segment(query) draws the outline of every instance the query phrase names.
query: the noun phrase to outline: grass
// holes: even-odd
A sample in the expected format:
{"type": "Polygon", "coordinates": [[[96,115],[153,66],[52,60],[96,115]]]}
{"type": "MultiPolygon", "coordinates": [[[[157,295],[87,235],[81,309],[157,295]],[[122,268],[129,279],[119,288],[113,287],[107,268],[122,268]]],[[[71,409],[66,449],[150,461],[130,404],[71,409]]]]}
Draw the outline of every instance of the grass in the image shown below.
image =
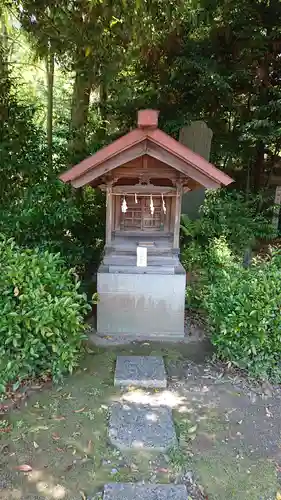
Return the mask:
{"type": "MultiPolygon", "coordinates": [[[[186,415],[174,410],[174,418],[181,447],[173,453],[170,459],[180,466],[189,460],[190,468],[195,474],[199,483],[203,486],[209,500],[256,500],[266,500],[278,498],[276,494],[279,488],[275,466],[269,459],[264,458],[258,460],[245,453],[241,455],[232,449],[223,438],[227,432],[227,425],[223,414],[219,413],[218,409],[206,408],[205,417],[201,419],[202,407],[199,412],[195,406],[193,414],[186,415]],[[199,437],[201,441],[199,446],[199,437]]],[[[240,427],[243,433],[243,423],[240,427]]]]}
{"type": "MultiPolygon", "coordinates": [[[[102,351],[94,355],[88,355],[84,360],[80,370],[72,376],[68,377],[63,385],[41,392],[31,398],[26,407],[11,414],[9,425],[12,424],[12,432],[6,435],[2,432],[0,444],[1,455],[0,460],[0,469],[6,470],[5,481],[10,487],[2,498],[16,498],[19,491],[22,498],[35,498],[40,493],[43,497],[52,498],[77,499],[77,492],[81,492],[81,496],[97,494],[105,482],[147,480],[154,475],[157,482],[168,482],[167,473],[156,455],[152,453],[137,453],[125,456],[111,446],[107,438],[108,408],[110,403],[120,397],[120,391],[112,386],[115,365],[116,351],[102,351]],[[27,474],[16,469],[22,465],[30,465],[33,470],[27,474]]],[[[174,359],[176,353],[171,350],[170,357],[174,359]]],[[[142,354],[148,353],[148,348],[144,347],[142,354]]],[[[167,352],[162,353],[167,356],[167,352]]]]}
{"type": "Polygon", "coordinates": [[[226,447],[218,447],[214,453],[204,455],[193,460],[194,467],[202,484],[204,484],[208,497],[213,500],[241,500],[241,498],[249,500],[267,500],[270,498],[275,499],[278,488],[277,480],[275,470],[272,464],[266,459],[254,461],[247,457],[242,460],[233,455],[226,447]]]}
{"type": "Polygon", "coordinates": [[[111,382],[113,374],[114,356],[108,355],[89,356],[85,359],[80,372],[69,378],[64,385],[39,394],[30,400],[27,408],[12,414],[11,421],[13,428],[9,443],[8,453],[0,460],[6,459],[9,473],[13,476],[13,484],[20,488],[23,494],[39,492],[45,488],[44,494],[55,498],[54,489],[60,487],[61,491],[65,491],[69,498],[77,498],[77,491],[95,491],[109,478],[109,466],[103,466],[104,462],[113,459],[114,464],[118,462],[118,458],[107,444],[107,425],[108,405],[113,396],[118,397],[117,391],[113,390],[111,382]],[[28,463],[33,469],[28,481],[22,473],[14,473],[16,466],[28,463]],[[11,437],[13,442],[11,446],[11,437]]]}
{"type": "MultiPolygon", "coordinates": [[[[176,347],[170,348],[157,346],[152,350],[150,345],[142,347],[134,346],[129,349],[100,350],[86,356],[79,371],[66,379],[63,385],[39,393],[31,398],[26,406],[11,414],[5,425],[12,425],[12,430],[9,434],[4,432],[0,434],[0,477],[5,487],[1,492],[1,500],[34,500],[39,498],[71,500],[84,499],[88,497],[99,499],[103,483],[110,482],[150,481],[160,483],[166,483],[181,475],[186,470],[192,470],[206,490],[210,500],[240,499],[259,500],[269,491],[277,491],[277,482],[273,465],[267,460],[255,462],[246,457],[243,462],[229,451],[227,445],[221,443],[217,439],[211,450],[197,450],[196,434],[200,431],[200,421],[197,429],[196,410],[191,415],[175,411],[174,414],[180,446],[166,455],[141,452],[124,454],[113,448],[108,441],[107,432],[109,404],[120,397],[120,391],[112,386],[116,355],[124,353],[147,354],[163,354],[168,365],[171,361],[181,363],[182,354],[176,347]],[[33,469],[27,473],[16,468],[23,465],[29,465],[33,469]]],[[[210,422],[204,423],[206,429],[215,435],[221,428],[220,421],[210,414],[210,422]]]]}

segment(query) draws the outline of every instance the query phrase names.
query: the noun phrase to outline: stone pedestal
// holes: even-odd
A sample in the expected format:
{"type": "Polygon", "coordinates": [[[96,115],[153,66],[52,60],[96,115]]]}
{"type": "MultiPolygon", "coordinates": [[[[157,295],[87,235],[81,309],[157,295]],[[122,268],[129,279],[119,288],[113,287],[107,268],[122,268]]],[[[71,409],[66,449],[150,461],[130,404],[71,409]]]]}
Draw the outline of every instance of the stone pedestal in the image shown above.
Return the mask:
{"type": "Polygon", "coordinates": [[[136,336],[142,339],[148,339],[160,337],[170,339],[180,339],[184,337],[185,286],[186,278],[184,270],[179,274],[171,274],[161,273],[160,268],[158,273],[132,272],[110,272],[102,266],[98,271],[97,282],[99,301],[97,307],[97,333],[101,335],[119,335],[132,337],[136,336]]]}
{"type": "Polygon", "coordinates": [[[110,336],[119,335],[136,338],[141,340],[158,338],[170,340],[180,339],[184,338],[184,319],[186,274],[178,259],[178,254],[170,246],[169,241],[162,238],[154,238],[154,245],[148,249],[148,265],[144,267],[136,267],[136,247],[138,243],[133,239],[129,239],[113,242],[111,248],[107,250],[103,262],[98,271],[97,280],[97,289],[99,297],[97,308],[97,334],[104,336],[110,336]]]}

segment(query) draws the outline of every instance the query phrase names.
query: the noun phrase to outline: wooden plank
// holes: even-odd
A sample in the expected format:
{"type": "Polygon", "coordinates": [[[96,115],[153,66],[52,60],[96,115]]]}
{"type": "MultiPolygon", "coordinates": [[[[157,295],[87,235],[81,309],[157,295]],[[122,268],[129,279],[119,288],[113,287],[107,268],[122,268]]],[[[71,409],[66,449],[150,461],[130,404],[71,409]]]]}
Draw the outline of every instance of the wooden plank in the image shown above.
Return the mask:
{"type": "Polygon", "coordinates": [[[174,228],[175,214],[176,196],[173,196],[171,199],[170,216],[169,229],[170,233],[174,233],[174,228]]]}
{"type": "MultiPolygon", "coordinates": [[[[177,179],[179,175],[177,171],[171,167],[166,167],[162,168],[160,161],[159,166],[155,167],[149,167],[146,171],[150,178],[168,178],[172,180],[177,179]]],[[[144,173],[144,169],[138,165],[137,166],[128,164],[129,165],[124,165],[117,167],[114,171],[114,175],[118,176],[119,178],[123,177],[130,178],[138,178],[144,173]]]]}
{"type": "MultiPolygon", "coordinates": [[[[171,219],[171,207],[172,201],[175,197],[175,196],[167,198],[165,194],[164,198],[166,207],[166,215],[164,215],[164,226],[165,232],[169,232],[170,231],[171,219]]],[[[161,202],[162,204],[162,199],[161,202]]]]}
{"type": "Polygon", "coordinates": [[[121,198],[118,194],[116,197],[115,195],[112,201],[114,203],[115,209],[115,219],[114,230],[120,230],[121,209],[121,198]]]}
{"type": "Polygon", "coordinates": [[[113,218],[112,217],[113,213],[112,198],[112,186],[110,183],[107,187],[106,200],[106,245],[108,245],[111,243],[112,231],[112,222],[113,218]]]}
{"type": "Polygon", "coordinates": [[[175,248],[179,248],[179,242],[180,226],[181,208],[181,204],[182,190],[181,186],[177,186],[177,192],[175,202],[175,213],[174,232],[173,247],[175,248]]]}
{"type": "Polygon", "coordinates": [[[134,186],[127,185],[123,186],[114,186],[112,190],[113,194],[136,194],[141,196],[142,194],[144,195],[157,194],[161,195],[162,194],[168,195],[169,193],[174,195],[176,191],[176,188],[174,187],[147,185],[136,185],[134,186]]]}

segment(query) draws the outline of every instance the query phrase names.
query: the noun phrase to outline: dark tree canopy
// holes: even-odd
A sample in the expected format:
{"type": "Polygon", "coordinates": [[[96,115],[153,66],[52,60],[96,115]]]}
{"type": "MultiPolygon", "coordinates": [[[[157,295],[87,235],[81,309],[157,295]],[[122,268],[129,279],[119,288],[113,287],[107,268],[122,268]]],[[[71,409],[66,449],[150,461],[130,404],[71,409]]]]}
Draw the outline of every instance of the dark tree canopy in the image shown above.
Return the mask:
{"type": "Polygon", "coordinates": [[[2,216],[0,229],[17,234],[20,243],[45,245],[53,242],[56,249],[61,249],[76,262],[85,258],[85,241],[91,242],[92,252],[87,252],[87,259],[97,258],[102,247],[104,207],[103,196],[88,192],[73,194],[70,189],[61,187],[57,180],[59,172],[135,126],[137,108],[152,107],[160,110],[160,126],[177,138],[182,126],[198,119],[205,120],[213,130],[212,161],[236,179],[235,187],[247,192],[265,193],[279,174],[281,138],[281,93],[280,89],[281,5],[277,0],[258,1],[246,0],[207,1],[165,0],[128,1],[90,0],[26,0],[13,2],[7,0],[1,4],[0,66],[1,162],[0,204],[2,216]],[[97,214],[93,225],[91,214],[97,214]]]}

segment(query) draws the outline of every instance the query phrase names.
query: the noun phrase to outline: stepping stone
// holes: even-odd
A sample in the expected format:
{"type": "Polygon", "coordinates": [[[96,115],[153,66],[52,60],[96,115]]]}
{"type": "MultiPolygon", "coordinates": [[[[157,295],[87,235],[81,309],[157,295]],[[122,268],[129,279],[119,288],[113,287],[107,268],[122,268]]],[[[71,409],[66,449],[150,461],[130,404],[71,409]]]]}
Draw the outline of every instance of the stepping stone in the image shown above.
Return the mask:
{"type": "Polygon", "coordinates": [[[139,387],[152,388],[167,388],[167,380],[163,358],[154,356],[118,356],[117,358],[114,383],[115,386],[129,386],[131,385],[139,387]]]}
{"type": "Polygon", "coordinates": [[[129,403],[114,403],[111,408],[109,423],[109,437],[113,445],[122,450],[143,449],[161,451],[168,451],[169,449],[178,445],[176,434],[173,422],[171,409],[163,406],[139,405],[129,403]]]}
{"type": "Polygon", "coordinates": [[[103,500],[188,500],[188,496],[186,488],[184,485],[171,485],[167,484],[163,485],[146,485],[129,483],[125,484],[120,483],[114,484],[113,483],[105,485],[104,490],[104,495],[103,500]]]}

